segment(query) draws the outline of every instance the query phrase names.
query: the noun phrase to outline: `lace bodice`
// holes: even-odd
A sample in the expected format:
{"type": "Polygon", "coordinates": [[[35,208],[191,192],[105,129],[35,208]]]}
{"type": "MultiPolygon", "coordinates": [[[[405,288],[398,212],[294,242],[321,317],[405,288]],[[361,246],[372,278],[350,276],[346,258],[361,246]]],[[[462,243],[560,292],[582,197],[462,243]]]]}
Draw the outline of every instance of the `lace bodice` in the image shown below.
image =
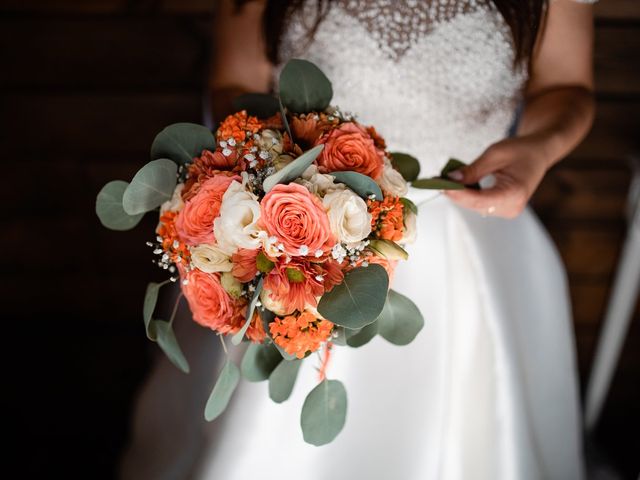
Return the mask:
{"type": "Polygon", "coordinates": [[[527,76],[526,65],[513,66],[514,52],[510,30],[491,0],[334,0],[310,42],[307,33],[315,16],[316,0],[307,0],[303,8],[294,17],[283,37],[280,50],[283,61],[293,57],[305,58],[317,64],[333,82],[334,103],[343,110],[356,113],[361,122],[374,125],[386,139],[390,149],[410,153],[420,159],[425,175],[436,174],[451,156],[470,162],[489,145],[507,135],[527,76]]]}

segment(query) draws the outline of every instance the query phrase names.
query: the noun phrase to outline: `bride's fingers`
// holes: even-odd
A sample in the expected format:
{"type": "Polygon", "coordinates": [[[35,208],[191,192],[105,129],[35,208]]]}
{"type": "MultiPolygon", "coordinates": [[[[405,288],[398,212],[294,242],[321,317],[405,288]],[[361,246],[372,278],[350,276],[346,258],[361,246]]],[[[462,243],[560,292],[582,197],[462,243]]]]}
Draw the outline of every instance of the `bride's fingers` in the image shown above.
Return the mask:
{"type": "Polygon", "coordinates": [[[485,216],[498,216],[511,219],[517,217],[524,209],[526,205],[526,199],[519,194],[516,189],[506,188],[497,187],[479,191],[471,189],[459,190],[449,190],[445,192],[454,202],[461,206],[475,211],[485,216]]]}
{"type": "Polygon", "coordinates": [[[488,148],[472,163],[455,171],[449,172],[448,176],[453,180],[460,182],[466,185],[478,183],[482,178],[499,170],[509,163],[509,156],[505,154],[504,147],[499,144],[494,144],[488,148]]]}

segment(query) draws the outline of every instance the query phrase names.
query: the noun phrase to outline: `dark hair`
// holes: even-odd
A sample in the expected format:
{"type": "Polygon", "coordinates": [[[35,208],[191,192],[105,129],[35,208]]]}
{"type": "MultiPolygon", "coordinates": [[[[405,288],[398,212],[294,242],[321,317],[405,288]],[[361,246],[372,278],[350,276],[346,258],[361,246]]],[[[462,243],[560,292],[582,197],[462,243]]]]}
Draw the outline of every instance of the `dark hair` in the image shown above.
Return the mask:
{"type": "MultiPolygon", "coordinates": [[[[531,57],[546,11],[548,0],[491,0],[510,28],[514,44],[516,64],[531,57]]],[[[263,32],[266,40],[267,56],[274,63],[278,63],[279,57],[279,45],[282,34],[293,13],[303,6],[304,0],[267,0],[263,18],[263,32]]],[[[316,0],[316,17],[308,36],[312,37],[327,12],[332,0],[316,0]]],[[[234,0],[238,9],[251,0],[234,0]]]]}

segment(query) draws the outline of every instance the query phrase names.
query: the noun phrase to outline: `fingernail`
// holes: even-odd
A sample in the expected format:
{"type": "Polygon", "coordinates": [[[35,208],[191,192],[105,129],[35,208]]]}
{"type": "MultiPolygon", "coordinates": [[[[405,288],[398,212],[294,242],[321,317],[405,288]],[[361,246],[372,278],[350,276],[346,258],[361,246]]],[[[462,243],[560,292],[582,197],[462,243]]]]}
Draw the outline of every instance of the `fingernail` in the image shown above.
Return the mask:
{"type": "Polygon", "coordinates": [[[459,170],[455,170],[450,172],[446,175],[451,179],[457,181],[462,181],[464,177],[463,173],[459,170]]]}

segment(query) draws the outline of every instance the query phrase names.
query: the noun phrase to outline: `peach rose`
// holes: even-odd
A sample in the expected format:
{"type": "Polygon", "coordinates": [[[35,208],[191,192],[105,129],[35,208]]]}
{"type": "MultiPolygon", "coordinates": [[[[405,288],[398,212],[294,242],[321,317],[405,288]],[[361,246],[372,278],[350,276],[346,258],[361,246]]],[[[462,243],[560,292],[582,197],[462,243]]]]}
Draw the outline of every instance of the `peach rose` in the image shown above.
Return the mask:
{"type": "Polygon", "coordinates": [[[199,270],[195,269],[187,273],[184,277],[186,284],[183,281],[182,290],[188,302],[195,321],[204,326],[225,333],[228,329],[229,324],[234,323],[234,318],[237,314],[237,308],[235,308],[234,301],[224,289],[220,281],[220,275],[205,273],[199,270]]]}
{"type": "Polygon", "coordinates": [[[369,134],[359,124],[349,122],[341,125],[319,139],[315,144],[324,144],[325,147],[319,156],[317,162],[323,172],[328,173],[334,171],[354,171],[371,177],[375,179],[379,178],[383,170],[383,157],[369,134]]]}
{"type": "Polygon", "coordinates": [[[276,185],[263,199],[261,205],[261,223],[270,236],[275,237],[276,243],[283,252],[292,256],[319,256],[324,252],[332,248],[335,243],[331,230],[328,217],[320,200],[303,186],[295,183],[276,185]]]}
{"type": "Polygon", "coordinates": [[[184,207],[179,213],[176,222],[176,229],[181,240],[187,244],[193,246],[204,243],[210,244],[215,243],[215,238],[213,226],[215,218],[219,215],[220,208],[222,201],[222,197],[233,180],[239,179],[239,177],[232,177],[221,175],[216,175],[202,183],[196,194],[186,202],[184,207]]]}

